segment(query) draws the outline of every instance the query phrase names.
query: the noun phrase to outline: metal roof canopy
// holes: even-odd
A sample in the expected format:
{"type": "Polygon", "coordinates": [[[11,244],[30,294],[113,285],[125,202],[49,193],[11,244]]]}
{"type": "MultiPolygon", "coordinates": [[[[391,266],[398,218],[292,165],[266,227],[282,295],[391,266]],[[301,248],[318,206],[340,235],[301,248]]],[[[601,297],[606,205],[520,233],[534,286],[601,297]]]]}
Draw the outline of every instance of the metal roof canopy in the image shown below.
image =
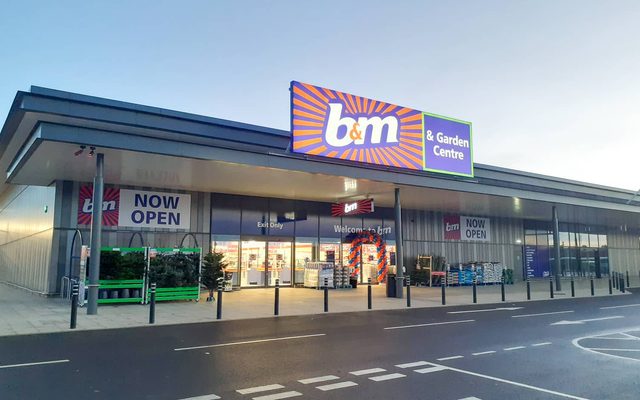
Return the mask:
{"type": "MultiPolygon", "coordinates": [[[[621,225],[640,226],[640,206],[625,204],[634,192],[476,164],[476,179],[457,179],[419,172],[368,166],[288,153],[289,133],[206,117],[40,88],[34,88],[31,93],[19,91],[0,135],[0,168],[7,172],[6,181],[13,184],[49,185],[56,180],[92,181],[95,167],[93,158],[87,157],[88,149],[81,155],[74,156],[80,145],[94,146],[105,155],[105,183],[170,189],[228,193],[332,202],[342,200],[374,197],[378,206],[393,206],[393,188],[401,187],[403,207],[465,214],[551,220],[551,205],[557,205],[561,221],[614,226],[621,225]]],[[[0,193],[6,183],[0,182],[0,193]]]]}

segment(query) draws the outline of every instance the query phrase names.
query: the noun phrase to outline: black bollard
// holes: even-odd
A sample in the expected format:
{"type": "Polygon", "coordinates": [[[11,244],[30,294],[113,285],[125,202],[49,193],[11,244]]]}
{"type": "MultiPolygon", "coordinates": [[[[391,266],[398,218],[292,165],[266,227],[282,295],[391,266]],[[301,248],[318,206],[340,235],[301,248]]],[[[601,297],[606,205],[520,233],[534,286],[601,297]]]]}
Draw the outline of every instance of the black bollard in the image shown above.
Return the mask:
{"type": "Polygon", "coordinates": [[[612,280],[611,276],[609,276],[608,281],[609,294],[612,295],[613,291],[612,282],[612,280]]]}
{"type": "Polygon", "coordinates": [[[619,290],[619,281],[618,277],[617,272],[613,272],[613,280],[614,286],[616,290],[619,290]]]}
{"type": "Polygon", "coordinates": [[[445,276],[441,282],[441,294],[442,300],[441,298],[442,305],[446,305],[446,292],[445,294],[446,288],[446,274],[445,276]]]}
{"type": "Polygon", "coordinates": [[[625,293],[625,283],[624,278],[621,273],[620,282],[620,291],[623,293],[625,293]]]}
{"type": "Polygon", "coordinates": [[[275,284],[275,292],[274,311],[274,315],[277,316],[279,315],[279,279],[276,279],[275,284]]]}
{"type": "Polygon", "coordinates": [[[594,280],[591,276],[590,283],[591,296],[594,296],[595,294],[594,284],[594,280]]]}
{"type": "Polygon", "coordinates": [[[507,301],[505,299],[505,285],[504,272],[501,281],[501,301],[503,302],[507,301]]]}
{"type": "Polygon", "coordinates": [[[75,329],[77,324],[77,311],[79,292],[79,285],[78,283],[74,283],[72,287],[71,306],[70,329],[75,329]]]}
{"type": "Polygon", "coordinates": [[[218,279],[217,291],[218,299],[217,304],[217,308],[216,319],[220,320],[222,317],[222,294],[223,290],[222,285],[222,278],[218,279]]]}
{"type": "Polygon", "coordinates": [[[473,274],[473,278],[472,285],[473,285],[472,292],[472,299],[474,304],[478,303],[477,302],[477,288],[476,275],[474,270],[473,274]]]}
{"type": "Polygon", "coordinates": [[[530,280],[528,276],[527,277],[526,285],[527,293],[527,300],[531,300],[531,291],[530,280]]]}
{"type": "Polygon", "coordinates": [[[156,283],[151,283],[150,288],[150,298],[149,319],[149,324],[154,324],[155,322],[155,307],[156,287],[156,283]]]}
{"type": "Polygon", "coordinates": [[[372,295],[371,278],[368,278],[367,297],[367,305],[369,310],[373,309],[372,308],[372,295]]]}
{"type": "Polygon", "coordinates": [[[575,297],[575,284],[573,276],[571,279],[571,297],[575,297]]]}
{"type": "Polygon", "coordinates": [[[554,276],[550,275],[550,281],[549,279],[550,289],[550,298],[552,299],[554,298],[553,283],[553,277],[554,276]]]}
{"type": "Polygon", "coordinates": [[[411,297],[410,292],[411,288],[410,277],[407,277],[406,280],[407,291],[406,296],[406,301],[407,307],[411,307],[411,297]]]}
{"type": "Polygon", "coordinates": [[[328,312],[328,278],[324,278],[324,312],[328,312]]]}
{"type": "Polygon", "coordinates": [[[629,272],[627,269],[626,274],[626,286],[629,287],[630,287],[630,281],[629,272]]]}

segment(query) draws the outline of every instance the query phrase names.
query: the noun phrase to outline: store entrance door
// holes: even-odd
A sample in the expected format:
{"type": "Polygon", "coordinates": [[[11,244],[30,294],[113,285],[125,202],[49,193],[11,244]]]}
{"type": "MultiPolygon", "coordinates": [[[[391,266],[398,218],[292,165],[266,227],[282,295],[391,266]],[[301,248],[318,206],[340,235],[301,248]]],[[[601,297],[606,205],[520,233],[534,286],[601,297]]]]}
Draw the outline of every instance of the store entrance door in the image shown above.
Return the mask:
{"type": "Polygon", "coordinates": [[[293,246],[291,241],[274,241],[252,240],[243,240],[241,243],[241,276],[240,283],[242,287],[264,287],[275,286],[276,279],[280,279],[280,286],[289,286],[292,282],[292,250],[293,246]]]}

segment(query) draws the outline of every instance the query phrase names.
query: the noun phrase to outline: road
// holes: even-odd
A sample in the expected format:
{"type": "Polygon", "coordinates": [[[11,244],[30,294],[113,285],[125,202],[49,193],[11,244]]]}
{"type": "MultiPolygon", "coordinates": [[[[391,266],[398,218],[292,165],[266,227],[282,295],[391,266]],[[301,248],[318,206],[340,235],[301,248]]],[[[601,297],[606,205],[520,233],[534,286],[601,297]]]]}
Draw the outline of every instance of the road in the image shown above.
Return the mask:
{"type": "Polygon", "coordinates": [[[415,399],[469,400],[508,399],[640,399],[640,294],[622,296],[452,307],[346,313],[109,330],[6,337],[0,338],[0,399],[218,399],[415,399]]]}

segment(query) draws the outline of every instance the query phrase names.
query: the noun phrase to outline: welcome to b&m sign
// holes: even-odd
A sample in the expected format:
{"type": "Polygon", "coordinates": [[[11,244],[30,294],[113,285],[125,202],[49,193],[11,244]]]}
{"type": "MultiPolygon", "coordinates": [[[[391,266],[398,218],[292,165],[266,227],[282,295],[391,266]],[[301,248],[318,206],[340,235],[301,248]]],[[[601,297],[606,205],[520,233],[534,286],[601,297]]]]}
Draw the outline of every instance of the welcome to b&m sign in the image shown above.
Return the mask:
{"type": "Polygon", "coordinates": [[[416,110],[294,81],[291,84],[292,124],[292,148],[294,152],[386,166],[473,177],[472,129],[471,123],[416,110]]]}

